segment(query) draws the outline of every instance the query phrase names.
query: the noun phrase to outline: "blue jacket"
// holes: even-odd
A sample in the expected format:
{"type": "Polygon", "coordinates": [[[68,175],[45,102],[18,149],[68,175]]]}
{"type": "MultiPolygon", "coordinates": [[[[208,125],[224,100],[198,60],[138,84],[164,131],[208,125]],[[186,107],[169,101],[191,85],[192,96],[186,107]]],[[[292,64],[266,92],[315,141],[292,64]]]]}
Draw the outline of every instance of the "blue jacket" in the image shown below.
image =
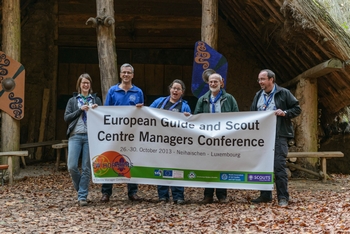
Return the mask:
{"type": "Polygon", "coordinates": [[[126,93],[123,89],[119,88],[119,83],[110,88],[107,94],[104,106],[124,106],[133,105],[133,106],[140,103],[144,103],[144,98],[143,93],[141,89],[134,85],[126,93]]]}
{"type": "MultiPolygon", "coordinates": [[[[182,99],[182,104],[180,112],[187,112],[191,113],[191,110],[187,102],[188,101],[186,101],[182,99]]],[[[150,107],[159,108],[158,106],[163,103],[163,101],[168,97],[161,97],[157,99],[150,105],[150,107]]]]}

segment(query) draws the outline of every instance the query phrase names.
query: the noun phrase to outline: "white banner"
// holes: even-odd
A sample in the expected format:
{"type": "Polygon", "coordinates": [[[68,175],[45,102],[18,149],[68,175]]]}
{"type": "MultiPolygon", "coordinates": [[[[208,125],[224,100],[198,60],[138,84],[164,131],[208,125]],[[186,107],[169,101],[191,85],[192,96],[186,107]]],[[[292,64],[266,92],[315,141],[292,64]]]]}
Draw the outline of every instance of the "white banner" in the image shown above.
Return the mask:
{"type": "Polygon", "coordinates": [[[180,113],[148,107],[139,108],[132,106],[100,106],[87,112],[89,144],[92,169],[92,179],[94,183],[128,183],[201,187],[265,190],[273,190],[273,172],[276,117],[273,111],[220,113],[212,114],[200,114],[187,117],[180,113]]]}

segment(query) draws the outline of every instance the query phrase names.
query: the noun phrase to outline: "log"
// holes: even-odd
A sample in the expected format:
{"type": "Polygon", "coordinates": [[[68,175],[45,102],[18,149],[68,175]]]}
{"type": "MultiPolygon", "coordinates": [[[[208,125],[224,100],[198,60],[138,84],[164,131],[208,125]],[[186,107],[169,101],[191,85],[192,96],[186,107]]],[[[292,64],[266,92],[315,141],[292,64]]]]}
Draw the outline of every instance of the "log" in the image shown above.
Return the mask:
{"type": "Polygon", "coordinates": [[[319,173],[309,170],[300,166],[299,165],[287,162],[286,165],[289,167],[293,167],[297,169],[308,173],[314,175],[318,177],[323,178],[319,173]]]}
{"type": "MultiPolygon", "coordinates": [[[[2,44],[1,46],[4,53],[13,59],[20,62],[21,41],[20,6],[20,0],[2,0],[2,44]]],[[[2,151],[15,151],[19,149],[20,139],[20,122],[14,119],[6,113],[2,111],[1,128],[1,147],[2,151]]],[[[13,162],[13,170],[15,174],[19,173],[19,158],[16,158],[13,162]]]]}
{"type": "Polygon", "coordinates": [[[202,0],[202,17],[201,36],[201,40],[205,42],[214,49],[217,50],[218,32],[218,0],[202,0]]]}

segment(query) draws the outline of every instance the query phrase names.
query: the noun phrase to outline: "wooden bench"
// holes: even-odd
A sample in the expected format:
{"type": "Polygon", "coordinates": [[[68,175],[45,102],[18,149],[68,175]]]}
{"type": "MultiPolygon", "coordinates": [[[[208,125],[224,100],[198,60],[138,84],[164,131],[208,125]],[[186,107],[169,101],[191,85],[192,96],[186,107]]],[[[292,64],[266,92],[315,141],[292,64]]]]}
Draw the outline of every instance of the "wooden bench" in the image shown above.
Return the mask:
{"type": "MultiPolygon", "coordinates": [[[[326,160],[330,158],[335,158],[344,157],[344,155],[342,152],[338,151],[328,151],[323,152],[289,152],[287,158],[320,158],[321,160],[321,165],[323,176],[322,174],[323,180],[324,181],[328,180],[327,179],[327,175],[326,160]]],[[[300,166],[289,163],[287,163],[287,166],[291,166],[296,168],[297,169],[303,169],[300,166]]],[[[321,176],[315,172],[313,173],[310,174],[321,176]]],[[[313,172],[309,170],[307,171],[309,172],[313,172]]],[[[304,170],[308,170],[307,169],[304,169],[304,170]]]]}
{"type": "Polygon", "coordinates": [[[53,143],[52,148],[56,149],[56,166],[55,164],[56,172],[59,168],[61,155],[61,149],[65,148],[65,162],[67,166],[68,154],[68,142],[64,141],[64,143],[62,140],[62,143],[54,144],[53,143]]]}
{"type": "MultiPolygon", "coordinates": [[[[7,156],[8,158],[8,165],[7,163],[8,168],[7,169],[9,173],[9,184],[12,185],[13,183],[13,162],[12,157],[15,156],[19,156],[21,157],[28,156],[28,151],[10,151],[8,152],[0,152],[0,157],[3,156],[7,156]]],[[[2,172],[3,175],[4,171],[4,169],[2,172]]]]}
{"type": "MultiPolygon", "coordinates": [[[[50,146],[50,148],[53,144],[57,144],[63,142],[60,140],[51,140],[53,141],[48,141],[38,142],[30,143],[20,144],[20,149],[24,149],[35,148],[39,147],[50,146]]],[[[23,157],[21,157],[23,165],[24,165],[25,168],[26,166],[26,165],[25,161],[23,157]]]]}

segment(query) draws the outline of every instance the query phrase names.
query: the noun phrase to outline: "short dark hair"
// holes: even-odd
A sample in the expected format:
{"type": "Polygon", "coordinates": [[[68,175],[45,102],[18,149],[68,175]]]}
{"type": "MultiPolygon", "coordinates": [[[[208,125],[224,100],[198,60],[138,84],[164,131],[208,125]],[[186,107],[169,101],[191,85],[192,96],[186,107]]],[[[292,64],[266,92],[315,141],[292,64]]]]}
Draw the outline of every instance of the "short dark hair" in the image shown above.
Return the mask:
{"type": "Polygon", "coordinates": [[[272,71],[268,69],[264,69],[260,71],[259,74],[262,72],[267,72],[267,76],[269,79],[271,78],[275,79],[274,80],[275,83],[276,81],[275,73],[272,71]]]}
{"type": "Polygon", "coordinates": [[[177,83],[181,85],[183,92],[184,93],[186,88],[184,82],[183,81],[179,79],[176,79],[173,81],[172,82],[169,86],[169,89],[171,89],[174,83],[177,83]]]}

